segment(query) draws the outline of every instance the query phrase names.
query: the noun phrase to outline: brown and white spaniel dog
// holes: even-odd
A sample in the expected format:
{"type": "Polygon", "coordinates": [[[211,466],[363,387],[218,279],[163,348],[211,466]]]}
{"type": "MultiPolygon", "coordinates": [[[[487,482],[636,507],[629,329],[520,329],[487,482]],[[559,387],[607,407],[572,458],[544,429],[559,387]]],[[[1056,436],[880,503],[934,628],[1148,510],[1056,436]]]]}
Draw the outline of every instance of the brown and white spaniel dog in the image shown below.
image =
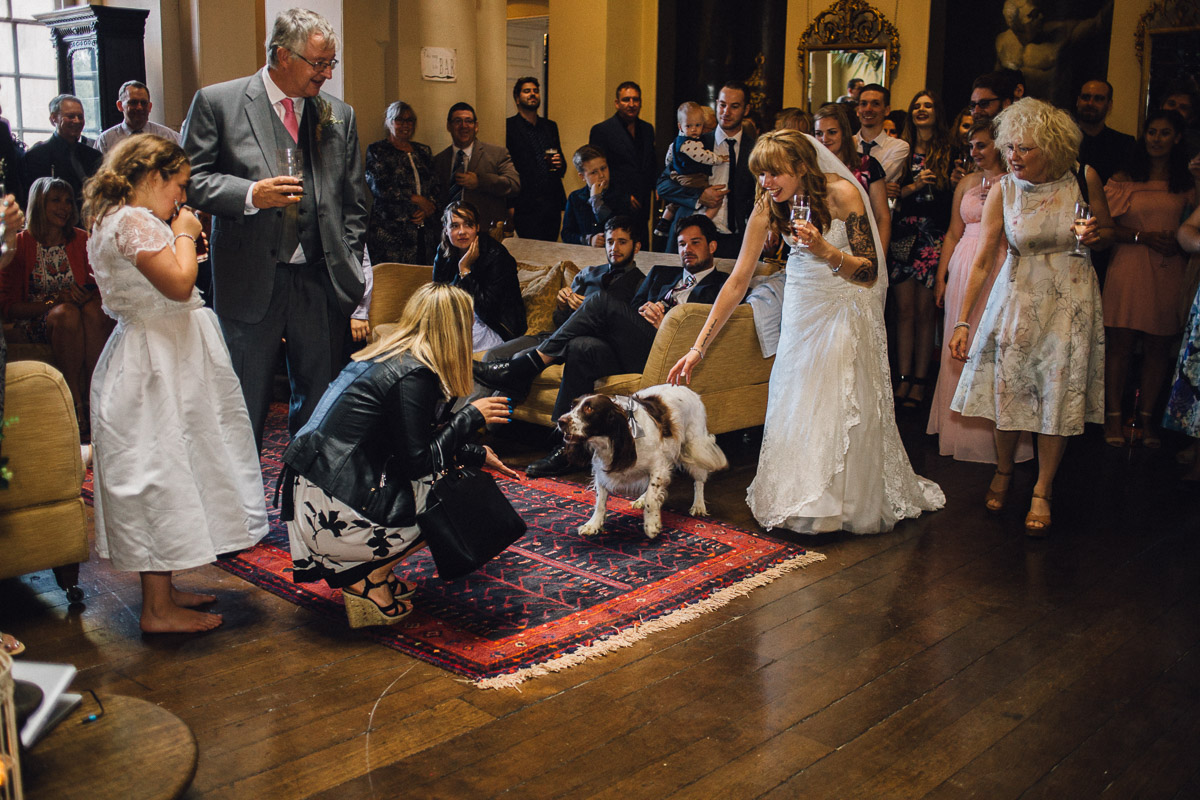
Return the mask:
{"type": "Polygon", "coordinates": [[[689,513],[694,516],[706,516],[704,485],[710,472],[726,468],[727,459],[707,429],[705,405],[697,393],[683,386],[659,385],[642,390],[630,397],[612,397],[596,394],[583,397],[557,421],[567,446],[578,461],[579,450],[590,450],[596,499],[593,516],[577,531],[583,536],[595,535],[603,529],[608,494],[640,495],[633,505],[644,510],[644,532],[652,540],[661,532],[661,510],[674,467],[682,467],[694,480],[694,498],[689,513]]]}

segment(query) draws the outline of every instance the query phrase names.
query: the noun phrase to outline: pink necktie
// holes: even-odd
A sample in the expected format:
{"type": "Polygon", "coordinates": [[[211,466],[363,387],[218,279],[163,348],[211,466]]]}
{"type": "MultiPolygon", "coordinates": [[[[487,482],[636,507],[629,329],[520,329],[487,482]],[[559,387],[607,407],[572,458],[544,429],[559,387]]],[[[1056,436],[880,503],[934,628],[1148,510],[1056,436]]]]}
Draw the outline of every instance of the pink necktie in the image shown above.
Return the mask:
{"type": "Polygon", "coordinates": [[[293,100],[290,98],[285,98],[281,101],[284,109],[283,125],[296,143],[298,143],[298,134],[299,130],[298,121],[294,109],[293,100]]]}

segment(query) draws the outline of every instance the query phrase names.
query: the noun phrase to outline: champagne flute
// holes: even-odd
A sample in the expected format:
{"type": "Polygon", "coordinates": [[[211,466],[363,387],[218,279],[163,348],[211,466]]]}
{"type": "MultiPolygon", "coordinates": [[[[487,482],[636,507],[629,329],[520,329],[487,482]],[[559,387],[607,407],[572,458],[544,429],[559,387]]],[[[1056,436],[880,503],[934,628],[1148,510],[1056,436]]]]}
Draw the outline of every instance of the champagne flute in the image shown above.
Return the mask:
{"type": "Polygon", "coordinates": [[[811,208],[808,196],[803,193],[798,193],[793,196],[791,204],[790,217],[793,233],[797,238],[797,244],[802,247],[808,247],[800,241],[796,231],[796,227],[799,222],[806,222],[810,220],[811,216],[811,208]]]}
{"type": "Polygon", "coordinates": [[[1080,201],[1075,204],[1073,231],[1076,239],[1075,248],[1068,253],[1073,257],[1087,257],[1087,251],[1082,246],[1082,236],[1084,235],[1086,224],[1092,217],[1092,213],[1088,203],[1080,201]]]}
{"type": "Polygon", "coordinates": [[[993,179],[985,175],[982,176],[980,187],[981,198],[985,201],[994,183],[993,179]]]}

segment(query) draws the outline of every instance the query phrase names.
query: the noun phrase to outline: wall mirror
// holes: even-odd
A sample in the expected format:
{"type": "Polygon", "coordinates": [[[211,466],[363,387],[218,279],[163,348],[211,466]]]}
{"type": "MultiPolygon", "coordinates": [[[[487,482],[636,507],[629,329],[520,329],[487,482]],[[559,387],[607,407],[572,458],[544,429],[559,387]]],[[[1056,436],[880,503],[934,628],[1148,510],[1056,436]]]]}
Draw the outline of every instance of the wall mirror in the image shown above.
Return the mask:
{"type": "Polygon", "coordinates": [[[801,37],[798,47],[798,54],[802,83],[805,87],[809,111],[845,95],[850,79],[861,78],[866,83],[878,83],[889,87],[900,57],[900,46],[897,28],[876,9],[863,0],[838,0],[832,6],[817,15],[801,37]]]}
{"type": "Polygon", "coordinates": [[[1169,91],[1179,88],[1187,88],[1196,92],[1196,76],[1200,76],[1200,7],[1190,0],[1165,0],[1155,4],[1143,14],[1135,31],[1135,49],[1141,68],[1141,87],[1138,124],[1140,129],[1149,110],[1158,107],[1169,91]]]}

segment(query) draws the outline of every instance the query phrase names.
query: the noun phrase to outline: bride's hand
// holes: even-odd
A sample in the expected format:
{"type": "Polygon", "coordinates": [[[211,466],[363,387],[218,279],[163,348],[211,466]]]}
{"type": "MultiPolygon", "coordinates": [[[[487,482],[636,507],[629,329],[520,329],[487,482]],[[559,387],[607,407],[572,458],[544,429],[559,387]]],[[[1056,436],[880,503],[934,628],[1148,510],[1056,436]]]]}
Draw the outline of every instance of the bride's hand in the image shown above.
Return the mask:
{"type": "Polygon", "coordinates": [[[691,349],[672,367],[668,374],[667,383],[674,385],[679,385],[681,380],[685,383],[690,383],[690,378],[695,367],[701,360],[701,356],[695,349],[691,349]]]}
{"type": "Polygon", "coordinates": [[[799,243],[803,246],[808,248],[815,254],[819,254],[823,252],[827,244],[820,232],[810,221],[804,220],[797,220],[793,222],[793,234],[799,243]]]}

